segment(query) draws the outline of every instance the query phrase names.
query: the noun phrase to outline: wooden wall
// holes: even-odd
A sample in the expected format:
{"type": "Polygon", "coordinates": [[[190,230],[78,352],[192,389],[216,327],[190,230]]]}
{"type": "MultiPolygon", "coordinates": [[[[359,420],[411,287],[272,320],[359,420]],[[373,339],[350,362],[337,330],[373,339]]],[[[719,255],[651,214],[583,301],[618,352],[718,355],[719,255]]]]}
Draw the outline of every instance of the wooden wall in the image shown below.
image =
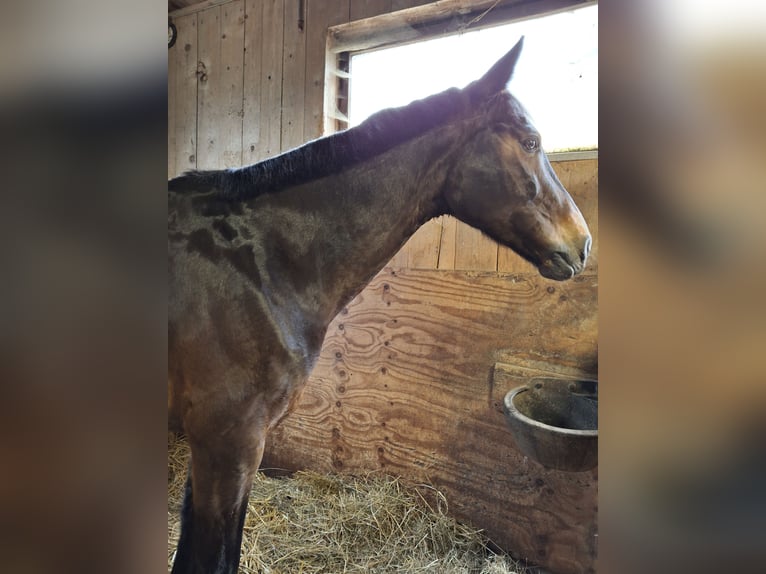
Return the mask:
{"type": "MultiPolygon", "coordinates": [[[[585,274],[564,284],[543,279],[527,262],[451,217],[438,218],[425,225],[330,326],[321,356],[296,410],[269,438],[264,467],[343,472],[378,470],[430,482],[445,493],[456,516],[484,529],[499,546],[559,574],[595,572],[597,473],[565,473],[544,469],[518,452],[505,424],[500,406],[504,393],[538,372],[567,376],[597,374],[598,161],[593,160],[554,162],[554,168],[581,208],[594,234],[594,249],[585,274]]],[[[185,9],[172,15],[179,39],[169,53],[168,175],[173,176],[186,170],[235,166],[254,162],[322,135],[324,94],[325,29],[329,26],[426,3],[401,0],[307,0],[304,29],[298,27],[298,2],[279,0],[231,0],[196,12],[185,9]]]]}

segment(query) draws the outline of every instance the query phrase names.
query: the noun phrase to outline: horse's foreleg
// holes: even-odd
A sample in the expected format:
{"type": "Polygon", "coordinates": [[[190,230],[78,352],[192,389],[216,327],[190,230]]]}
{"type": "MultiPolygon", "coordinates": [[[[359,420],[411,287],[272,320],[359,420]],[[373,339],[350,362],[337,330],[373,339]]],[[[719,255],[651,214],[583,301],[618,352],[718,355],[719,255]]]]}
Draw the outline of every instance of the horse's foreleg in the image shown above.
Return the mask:
{"type": "Polygon", "coordinates": [[[243,527],[249,494],[253,477],[261,460],[263,452],[264,436],[240,431],[241,437],[218,437],[212,441],[198,442],[190,439],[192,458],[182,514],[182,527],[176,556],[172,570],[172,574],[236,574],[239,562],[243,527]]]}
{"type": "Polygon", "coordinates": [[[190,541],[190,536],[192,521],[192,473],[190,464],[188,469],[181,512],[181,530],[173,563],[172,573],[175,574],[191,571],[191,560],[190,551],[192,547],[190,541]]]}

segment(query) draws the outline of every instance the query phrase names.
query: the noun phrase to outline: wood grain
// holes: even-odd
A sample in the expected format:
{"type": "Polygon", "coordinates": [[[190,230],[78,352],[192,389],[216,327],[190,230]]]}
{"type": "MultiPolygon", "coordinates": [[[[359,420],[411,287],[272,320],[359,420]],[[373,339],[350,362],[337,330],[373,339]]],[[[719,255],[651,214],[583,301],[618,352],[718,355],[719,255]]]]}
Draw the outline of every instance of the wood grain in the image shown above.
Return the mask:
{"type": "Polygon", "coordinates": [[[322,471],[357,472],[376,470],[420,480],[427,480],[447,494],[454,515],[484,528],[497,544],[562,574],[592,571],[595,558],[596,473],[565,473],[544,469],[518,452],[506,427],[499,401],[513,382],[505,369],[505,378],[495,375],[497,362],[523,362],[519,372],[591,373],[595,367],[596,343],[595,309],[597,278],[590,274],[566,283],[556,283],[536,276],[384,269],[330,326],[319,361],[295,411],[271,435],[264,464],[270,467],[311,468],[322,471]]]}
{"type": "Polygon", "coordinates": [[[242,116],[244,29],[244,0],[235,0],[226,4],[203,11],[198,14],[199,37],[198,88],[198,131],[202,136],[198,142],[198,166],[204,170],[242,165],[242,116]]]}
{"type": "Polygon", "coordinates": [[[438,264],[439,252],[439,246],[441,241],[442,229],[442,222],[440,217],[427,222],[412,236],[408,242],[407,249],[407,258],[406,267],[412,269],[436,269],[438,264]]]}
{"type": "Polygon", "coordinates": [[[169,2],[169,9],[171,4],[179,6],[178,8],[169,11],[169,16],[173,17],[174,23],[176,18],[190,14],[192,14],[233,1],[234,0],[204,0],[200,1],[194,0],[176,0],[173,2],[169,2]]]}
{"type": "Polygon", "coordinates": [[[281,0],[262,0],[263,10],[262,16],[263,24],[261,31],[262,38],[261,53],[261,68],[260,121],[261,125],[259,145],[256,151],[258,160],[266,159],[280,153],[282,149],[281,141],[282,127],[282,102],[284,11],[281,0]]]}
{"type": "Polygon", "coordinates": [[[220,80],[222,88],[220,105],[223,110],[222,129],[226,130],[221,142],[220,167],[237,167],[242,165],[243,105],[244,33],[245,9],[244,0],[235,0],[221,6],[221,73],[220,80]]]}
{"type": "Polygon", "coordinates": [[[197,73],[198,83],[198,105],[197,118],[198,132],[201,137],[198,143],[197,154],[199,169],[213,169],[219,167],[219,138],[222,134],[218,120],[221,115],[219,107],[220,92],[222,88],[220,80],[220,67],[221,63],[220,44],[220,7],[214,7],[198,13],[198,36],[199,40],[197,73]]]}
{"type": "Polygon", "coordinates": [[[443,270],[455,270],[455,258],[458,220],[451,216],[442,216],[442,230],[439,249],[438,269],[443,270]]]}
{"type": "Polygon", "coordinates": [[[197,167],[196,149],[197,143],[197,53],[198,49],[197,14],[174,19],[178,34],[176,45],[169,51],[168,68],[169,72],[168,95],[169,114],[168,125],[169,137],[168,160],[168,176],[173,177],[186,171],[197,167]]]}
{"type": "Polygon", "coordinates": [[[391,5],[391,11],[396,11],[404,9],[410,8],[421,5],[427,4],[434,0],[392,0],[391,5]]]}
{"type": "Polygon", "coordinates": [[[460,270],[485,271],[493,271],[497,270],[498,244],[478,230],[473,228],[459,221],[456,228],[455,269],[460,270]]]}
{"type": "Polygon", "coordinates": [[[284,38],[282,92],[282,119],[281,150],[285,151],[298,146],[304,143],[305,95],[306,61],[306,41],[305,22],[302,30],[298,27],[299,7],[297,1],[284,3],[284,38]]]}
{"type": "Polygon", "coordinates": [[[352,0],[350,3],[350,21],[353,21],[375,16],[390,12],[392,9],[392,0],[352,0]]]}
{"type": "Polygon", "coordinates": [[[176,91],[178,72],[179,49],[175,49],[175,43],[173,47],[169,49],[168,56],[168,99],[167,103],[168,109],[168,137],[167,146],[168,161],[167,170],[169,179],[175,176],[177,170],[176,165],[177,161],[175,139],[176,141],[176,108],[177,104],[176,91]]]}
{"type": "Polygon", "coordinates": [[[245,0],[245,42],[244,49],[243,122],[242,151],[244,164],[252,164],[264,158],[264,149],[268,144],[262,142],[262,75],[263,29],[264,25],[263,16],[263,0],[245,0]]]}

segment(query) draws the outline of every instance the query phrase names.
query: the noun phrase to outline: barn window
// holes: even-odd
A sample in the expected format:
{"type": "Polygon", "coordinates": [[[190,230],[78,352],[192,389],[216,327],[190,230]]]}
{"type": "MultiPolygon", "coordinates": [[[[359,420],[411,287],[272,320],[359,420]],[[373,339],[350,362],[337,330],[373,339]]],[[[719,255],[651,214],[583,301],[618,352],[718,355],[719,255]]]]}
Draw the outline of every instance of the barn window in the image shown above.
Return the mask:
{"type": "Polygon", "coordinates": [[[458,7],[453,14],[435,13],[429,16],[429,5],[409,10],[404,24],[397,21],[396,13],[330,29],[329,55],[337,80],[331,83],[330,117],[325,129],[342,129],[356,125],[374,112],[388,107],[402,105],[453,86],[462,87],[481,75],[524,34],[524,49],[511,84],[511,90],[525,105],[540,132],[547,152],[565,152],[569,155],[595,156],[598,145],[597,3],[593,2],[477,2],[473,13],[458,7]]]}

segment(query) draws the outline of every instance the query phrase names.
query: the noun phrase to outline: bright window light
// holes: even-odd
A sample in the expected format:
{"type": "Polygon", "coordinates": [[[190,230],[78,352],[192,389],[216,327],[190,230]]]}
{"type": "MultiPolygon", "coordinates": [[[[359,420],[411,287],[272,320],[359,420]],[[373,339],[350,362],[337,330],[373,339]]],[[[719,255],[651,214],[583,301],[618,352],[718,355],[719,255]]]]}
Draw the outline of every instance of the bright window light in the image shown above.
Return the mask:
{"type": "Polygon", "coordinates": [[[505,25],[402,46],[352,55],[350,64],[349,105],[350,126],[357,125],[374,112],[388,107],[399,106],[451,87],[463,87],[479,77],[523,35],[526,41],[509,88],[527,109],[541,134],[544,149],[548,152],[578,149],[595,149],[598,145],[598,5],[590,6],[505,25]]]}

